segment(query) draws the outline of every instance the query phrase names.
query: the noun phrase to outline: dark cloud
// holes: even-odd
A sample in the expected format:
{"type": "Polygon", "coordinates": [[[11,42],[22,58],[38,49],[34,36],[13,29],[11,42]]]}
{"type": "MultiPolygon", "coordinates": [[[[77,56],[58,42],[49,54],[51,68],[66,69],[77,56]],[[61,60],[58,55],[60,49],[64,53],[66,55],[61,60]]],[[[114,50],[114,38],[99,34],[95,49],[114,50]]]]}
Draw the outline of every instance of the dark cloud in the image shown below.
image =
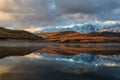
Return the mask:
{"type": "Polygon", "coordinates": [[[102,12],[106,12],[113,11],[115,9],[119,8],[120,6],[120,0],[57,0],[55,1],[57,5],[63,12],[72,13],[83,13],[90,14],[102,12]]]}
{"type": "Polygon", "coordinates": [[[51,25],[60,23],[73,21],[74,22],[86,22],[92,20],[100,20],[104,21],[109,20],[113,21],[114,20],[120,20],[120,16],[119,18],[120,12],[120,0],[1,0],[0,3],[0,18],[1,16],[0,20],[1,22],[4,18],[4,23],[6,19],[6,24],[11,23],[12,26],[15,22],[16,24],[14,25],[29,26],[40,26],[51,25]],[[3,14],[7,14],[5,15],[2,17],[3,14]],[[6,16],[8,17],[3,17],[6,16]]]}

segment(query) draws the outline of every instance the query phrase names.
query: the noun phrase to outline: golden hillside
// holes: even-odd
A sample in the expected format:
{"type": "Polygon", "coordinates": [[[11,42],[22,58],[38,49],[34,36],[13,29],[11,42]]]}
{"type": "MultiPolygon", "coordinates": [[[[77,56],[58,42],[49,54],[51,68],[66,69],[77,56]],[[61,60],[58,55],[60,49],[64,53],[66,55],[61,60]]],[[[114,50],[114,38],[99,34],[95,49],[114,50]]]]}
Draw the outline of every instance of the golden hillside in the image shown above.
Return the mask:
{"type": "Polygon", "coordinates": [[[99,43],[106,42],[120,42],[120,33],[106,32],[96,32],[85,34],[81,34],[77,32],[71,31],[61,31],[59,32],[44,33],[40,34],[37,35],[41,36],[47,40],[47,41],[52,42],[59,42],[66,43],[73,42],[71,43],[79,42],[77,43],[81,42],[84,43],[82,42],[88,43],[93,42],[94,43],[101,42],[99,43]]]}

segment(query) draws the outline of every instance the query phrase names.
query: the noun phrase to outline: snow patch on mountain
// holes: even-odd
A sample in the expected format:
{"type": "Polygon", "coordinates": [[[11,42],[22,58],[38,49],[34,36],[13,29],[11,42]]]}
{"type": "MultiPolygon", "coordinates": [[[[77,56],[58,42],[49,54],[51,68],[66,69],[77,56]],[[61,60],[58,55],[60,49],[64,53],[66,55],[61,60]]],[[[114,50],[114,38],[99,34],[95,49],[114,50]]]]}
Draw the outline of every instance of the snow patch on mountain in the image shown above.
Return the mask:
{"type": "Polygon", "coordinates": [[[100,30],[104,28],[105,27],[97,24],[69,24],[71,25],[59,26],[52,26],[44,27],[39,31],[41,32],[45,32],[43,33],[49,32],[62,31],[74,31],[82,33],[86,33],[95,32],[100,30]]]}
{"type": "Polygon", "coordinates": [[[97,32],[102,32],[106,31],[111,32],[120,32],[120,24],[116,23],[117,24],[111,24],[113,23],[109,24],[94,23],[88,23],[80,24],[82,23],[79,24],[73,23],[71,24],[59,26],[52,26],[42,27],[38,29],[37,28],[37,32],[46,33],[50,32],[63,31],[75,31],[80,33],[84,33],[97,32]]]}

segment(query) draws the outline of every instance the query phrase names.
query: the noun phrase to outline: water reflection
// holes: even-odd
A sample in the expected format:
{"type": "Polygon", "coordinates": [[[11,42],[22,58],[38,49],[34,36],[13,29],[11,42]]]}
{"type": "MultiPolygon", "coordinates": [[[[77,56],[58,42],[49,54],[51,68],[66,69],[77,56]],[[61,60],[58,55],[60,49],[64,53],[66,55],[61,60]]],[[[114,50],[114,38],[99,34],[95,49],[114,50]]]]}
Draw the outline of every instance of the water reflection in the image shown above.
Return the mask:
{"type": "Polygon", "coordinates": [[[110,44],[39,44],[39,47],[38,45],[34,46],[36,45],[32,46],[32,45],[26,47],[22,46],[14,47],[0,47],[0,58],[2,58],[10,56],[21,56],[29,54],[33,52],[44,53],[54,54],[59,55],[76,55],[82,53],[87,53],[101,55],[99,54],[104,55],[111,55],[116,54],[116,55],[120,53],[120,44],[112,44],[108,43],[110,44]]]}
{"type": "Polygon", "coordinates": [[[55,45],[50,45],[46,46],[42,49],[41,49],[37,52],[42,53],[56,54],[59,55],[74,55],[82,53],[84,53],[97,54],[108,55],[119,54],[120,52],[120,44],[53,44],[55,45]]]}
{"type": "Polygon", "coordinates": [[[0,80],[45,80],[120,80],[120,76],[119,78],[120,72],[120,54],[119,56],[120,50],[120,45],[118,44],[73,44],[53,44],[55,45],[49,44],[45,44],[43,45],[31,47],[16,47],[18,48],[12,47],[14,48],[2,47],[0,49],[0,58],[1,56],[0,63],[0,80]]]}
{"type": "Polygon", "coordinates": [[[36,47],[31,47],[33,46],[29,47],[0,47],[0,58],[2,58],[12,56],[21,56],[29,54],[35,51],[43,48],[42,46],[36,47]]]}
{"type": "Polygon", "coordinates": [[[120,57],[114,57],[108,56],[108,58],[105,58],[101,56],[97,56],[97,57],[93,59],[95,56],[87,54],[82,54],[74,56],[59,56],[47,54],[41,54],[35,53],[33,54],[28,55],[21,57],[8,57],[0,60],[0,79],[3,80],[40,80],[67,80],[80,80],[78,79],[85,80],[105,80],[107,79],[112,80],[118,80],[120,79],[119,74],[120,76],[120,62],[116,62],[118,61],[114,59],[116,59],[120,60],[120,57]],[[85,58],[83,60],[83,57],[86,57],[87,58],[85,61],[85,58]],[[116,64],[117,65],[112,65],[112,64],[116,64]],[[94,64],[98,64],[97,66],[94,64]],[[107,65],[108,63],[109,65],[109,66],[107,65]],[[61,77],[62,76],[64,77],[61,77]]]}

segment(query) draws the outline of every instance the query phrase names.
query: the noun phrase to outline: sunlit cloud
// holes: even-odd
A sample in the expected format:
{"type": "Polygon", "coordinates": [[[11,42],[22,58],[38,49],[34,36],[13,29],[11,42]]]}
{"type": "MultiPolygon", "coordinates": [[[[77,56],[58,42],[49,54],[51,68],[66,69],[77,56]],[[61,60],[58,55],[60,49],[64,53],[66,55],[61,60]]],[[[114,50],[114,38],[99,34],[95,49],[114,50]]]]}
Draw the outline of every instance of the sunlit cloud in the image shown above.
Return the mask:
{"type": "Polygon", "coordinates": [[[0,12],[0,20],[13,20],[11,16],[7,13],[0,12]]]}

